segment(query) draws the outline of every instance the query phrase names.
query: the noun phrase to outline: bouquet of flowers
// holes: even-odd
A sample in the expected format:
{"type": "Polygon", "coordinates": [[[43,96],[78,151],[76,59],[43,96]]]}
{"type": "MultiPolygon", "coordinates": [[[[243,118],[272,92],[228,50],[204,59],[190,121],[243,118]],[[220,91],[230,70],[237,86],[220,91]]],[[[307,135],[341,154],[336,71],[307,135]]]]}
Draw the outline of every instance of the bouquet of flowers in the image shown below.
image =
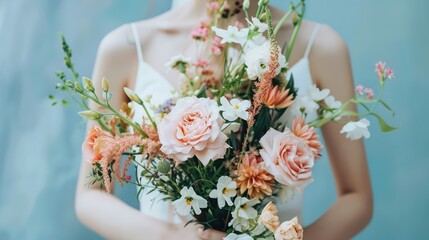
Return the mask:
{"type": "MultiPolygon", "coordinates": [[[[221,28],[236,11],[227,1],[219,0],[208,4],[208,10],[212,17],[209,21],[204,21],[193,30],[191,36],[198,47],[205,43],[210,49],[208,58],[202,59],[199,52],[195,61],[183,56],[174,56],[166,66],[181,73],[183,84],[182,88],[163,104],[155,106],[146,98],[127,88],[123,89],[131,102],[116,110],[109,103],[111,96],[107,79],[102,80],[103,96],[98,96],[90,79],[84,77],[81,83],[71,61],[71,50],[62,36],[62,41],[66,66],[71,70],[74,80],[69,80],[63,72],[56,73],[60,80],[56,87],[70,94],[83,109],[79,114],[86,119],[97,121],[97,125],[91,128],[82,148],[84,158],[93,165],[90,184],[98,183],[110,193],[112,181],[136,184],[141,191],[147,188],[162,193],[165,201],[171,201],[179,215],[203,226],[227,232],[227,239],[303,239],[303,230],[296,218],[280,224],[275,204],[284,191],[300,190],[313,181],[312,168],[319,158],[322,146],[315,129],[331,121],[345,124],[341,132],[352,140],[369,137],[367,116],[373,116],[379,123],[381,130],[386,132],[396,129],[387,124],[374,110],[379,103],[391,112],[390,108],[380,97],[387,79],[393,78],[393,71],[380,62],[375,65],[380,84],[380,94],[376,99],[372,90],[359,85],[356,96],[345,103],[335,100],[328,89],[322,89],[312,86],[305,92],[298,94],[299,89],[295,88],[293,76],[286,77],[289,70],[288,63],[305,9],[304,1],[291,5],[289,10],[277,25],[273,26],[267,0],[259,0],[257,14],[252,17],[248,17],[249,1],[244,1],[242,8],[247,17],[247,27],[239,22],[225,28],[221,28]],[[281,25],[292,15],[294,30],[288,45],[282,48],[276,42],[275,37],[281,25]],[[136,108],[142,108],[145,114],[140,123],[131,121],[136,108]],[[360,104],[365,110],[364,114],[349,110],[350,104],[360,104]],[[135,180],[127,175],[127,170],[132,163],[137,167],[135,180]],[[87,100],[95,102],[104,110],[89,109],[87,100]],[[222,69],[215,69],[213,62],[223,60],[222,69]],[[363,117],[360,121],[354,122],[348,117],[363,117]],[[281,117],[290,114],[289,123],[281,117]]],[[[55,96],[50,97],[57,104],[55,96]]]]}

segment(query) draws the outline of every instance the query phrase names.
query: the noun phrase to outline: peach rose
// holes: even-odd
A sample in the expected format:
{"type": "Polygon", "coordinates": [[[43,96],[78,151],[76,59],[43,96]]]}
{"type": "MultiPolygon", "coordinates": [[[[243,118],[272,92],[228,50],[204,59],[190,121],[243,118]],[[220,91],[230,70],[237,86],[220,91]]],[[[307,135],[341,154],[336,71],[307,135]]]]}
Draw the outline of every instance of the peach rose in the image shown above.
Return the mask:
{"type": "Polygon", "coordinates": [[[262,147],[260,154],[266,163],[267,171],[271,173],[279,183],[289,186],[292,186],[302,188],[312,182],[312,169],[315,159],[314,154],[311,149],[304,140],[296,136],[287,129],[283,133],[271,128],[261,139],[260,143],[262,147]]]}
{"type": "Polygon", "coordinates": [[[103,130],[99,127],[97,126],[93,126],[90,130],[85,140],[82,145],[82,152],[83,158],[92,164],[102,159],[102,155],[101,153],[103,146],[103,142],[108,139],[113,139],[113,137],[110,133],[103,130]]]}
{"type": "Polygon", "coordinates": [[[274,236],[276,240],[302,240],[303,238],[303,229],[302,227],[298,222],[297,216],[290,221],[286,221],[281,224],[276,230],[274,234],[274,236]]]}
{"type": "Polygon", "coordinates": [[[161,151],[176,160],[184,161],[195,156],[206,166],[210,160],[222,159],[229,145],[226,143],[227,137],[221,130],[221,126],[223,125],[223,121],[219,113],[219,108],[216,101],[206,98],[198,98],[193,96],[184,98],[178,100],[176,105],[168,115],[163,120],[158,127],[159,138],[162,146],[161,151]]]}

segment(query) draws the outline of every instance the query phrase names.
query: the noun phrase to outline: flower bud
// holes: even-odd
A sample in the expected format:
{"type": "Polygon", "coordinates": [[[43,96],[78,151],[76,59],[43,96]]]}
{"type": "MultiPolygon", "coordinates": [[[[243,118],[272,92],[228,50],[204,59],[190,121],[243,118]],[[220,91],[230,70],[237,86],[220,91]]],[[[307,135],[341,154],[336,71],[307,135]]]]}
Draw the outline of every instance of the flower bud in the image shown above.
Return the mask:
{"type": "Polygon", "coordinates": [[[171,169],[171,165],[170,164],[167,160],[164,159],[162,160],[157,164],[157,168],[158,172],[159,172],[163,174],[167,174],[171,169]]]}
{"type": "Polygon", "coordinates": [[[90,110],[88,110],[84,111],[78,112],[79,115],[84,118],[90,120],[96,120],[100,119],[103,115],[94,111],[90,110]]]}
{"type": "Polygon", "coordinates": [[[76,92],[82,93],[83,91],[82,87],[79,82],[75,81],[77,82],[74,82],[74,88],[76,92]]]}
{"type": "Polygon", "coordinates": [[[104,92],[108,92],[109,88],[109,84],[107,79],[103,77],[102,82],[102,87],[104,92]]]}
{"type": "Polygon", "coordinates": [[[124,87],[124,91],[128,97],[130,99],[135,102],[139,104],[140,104],[144,103],[142,101],[134,91],[126,87],[124,87]]]}
{"type": "Polygon", "coordinates": [[[85,77],[83,77],[82,80],[84,87],[87,91],[94,92],[94,90],[95,90],[91,80],[89,78],[85,77]]]}
{"type": "Polygon", "coordinates": [[[246,12],[250,7],[250,0],[244,0],[243,4],[243,8],[246,12]]]}
{"type": "Polygon", "coordinates": [[[292,14],[292,21],[294,26],[296,26],[298,24],[298,20],[296,11],[295,10],[292,14]]]}

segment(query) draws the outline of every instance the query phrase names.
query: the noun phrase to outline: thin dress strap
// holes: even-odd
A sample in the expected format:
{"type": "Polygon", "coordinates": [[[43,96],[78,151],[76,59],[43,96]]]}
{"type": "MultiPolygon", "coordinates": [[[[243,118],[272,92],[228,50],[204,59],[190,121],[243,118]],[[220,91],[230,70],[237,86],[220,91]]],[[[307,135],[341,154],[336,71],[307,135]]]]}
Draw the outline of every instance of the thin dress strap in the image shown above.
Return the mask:
{"type": "Polygon", "coordinates": [[[142,52],[141,45],[137,29],[136,25],[133,23],[131,23],[132,33],[133,31],[134,40],[136,45],[138,57],[138,59],[140,62],[144,61],[143,58],[142,52]]]}
{"type": "Polygon", "coordinates": [[[320,27],[320,24],[316,24],[316,25],[313,30],[309,39],[305,53],[304,57],[307,58],[308,58],[313,44],[316,37],[318,31],[320,27]]]}

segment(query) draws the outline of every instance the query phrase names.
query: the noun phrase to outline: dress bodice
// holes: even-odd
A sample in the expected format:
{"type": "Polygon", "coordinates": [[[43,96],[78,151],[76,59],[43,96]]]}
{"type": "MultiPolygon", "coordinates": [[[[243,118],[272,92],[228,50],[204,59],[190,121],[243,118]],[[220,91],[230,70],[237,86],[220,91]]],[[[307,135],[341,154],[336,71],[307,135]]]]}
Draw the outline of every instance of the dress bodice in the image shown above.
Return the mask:
{"type": "MultiPolygon", "coordinates": [[[[135,91],[142,100],[151,95],[151,104],[156,105],[160,105],[172,97],[173,86],[158,72],[152,67],[144,61],[141,49],[141,45],[135,25],[131,24],[132,29],[135,40],[139,60],[135,91]]],[[[176,215],[174,208],[170,202],[166,201],[162,201],[162,194],[157,191],[151,191],[151,188],[147,188],[139,194],[141,212],[147,215],[166,222],[183,223],[183,219],[176,215]]],[[[313,84],[308,58],[313,41],[317,31],[317,25],[308,43],[304,57],[295,64],[288,72],[288,78],[292,73],[295,81],[295,87],[299,89],[298,94],[304,91],[313,84]]],[[[289,220],[296,216],[301,217],[303,192],[294,192],[293,197],[288,200],[286,204],[277,204],[280,220],[289,220]]],[[[136,107],[133,122],[141,122],[144,113],[142,108],[136,107]]],[[[293,117],[286,111],[283,117],[284,121],[289,121],[293,117]]]]}

